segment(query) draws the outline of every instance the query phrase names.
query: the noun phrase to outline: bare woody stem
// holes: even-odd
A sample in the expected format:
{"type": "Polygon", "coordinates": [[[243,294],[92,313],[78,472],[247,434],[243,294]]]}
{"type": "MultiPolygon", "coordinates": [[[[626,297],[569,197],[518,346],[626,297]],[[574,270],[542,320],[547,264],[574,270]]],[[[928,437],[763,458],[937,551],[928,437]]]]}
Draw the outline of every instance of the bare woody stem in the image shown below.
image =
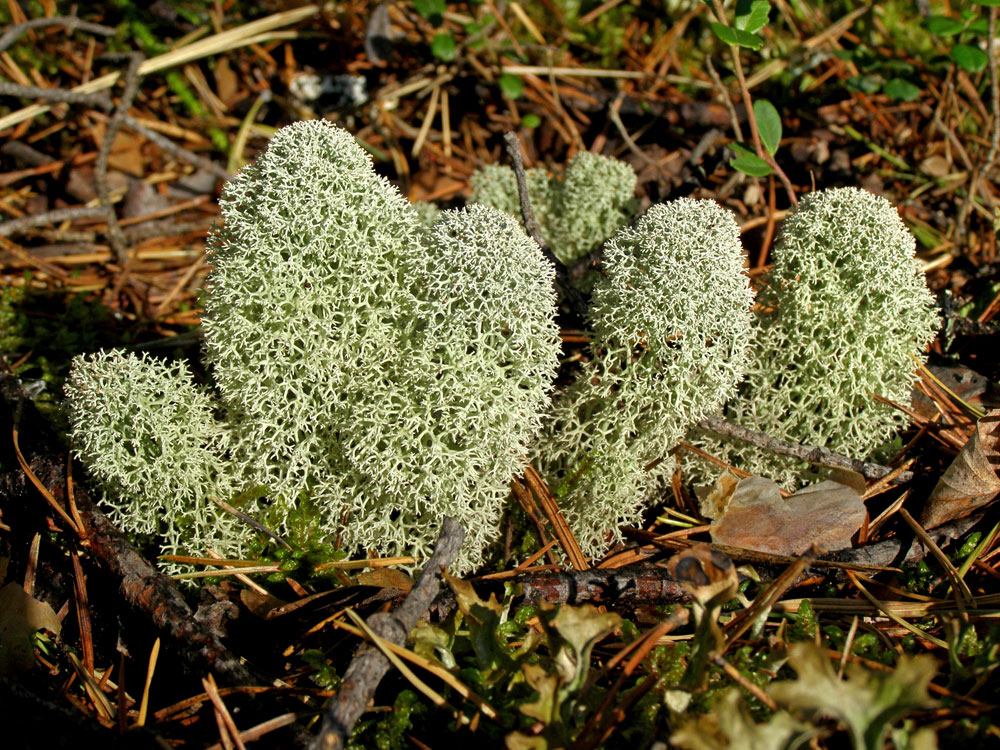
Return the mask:
{"type": "Polygon", "coordinates": [[[545,258],[554,265],[556,273],[556,289],[561,299],[578,315],[582,318],[586,316],[588,306],[587,301],[577,288],[571,285],[569,270],[554,254],[541,235],[540,229],[533,212],[528,194],[526,174],[521,153],[521,143],[516,133],[509,131],[504,134],[505,147],[511,162],[517,184],[521,214],[526,229],[530,237],[539,247],[545,258]]]}
{"type": "MultiPolygon", "coordinates": [[[[792,206],[797,206],[798,201],[794,189],[790,180],[771,154],[764,149],[760,140],[756,119],[753,110],[752,101],[743,70],[738,45],[729,44],[729,48],[751,131],[751,136],[757,155],[765,161],[779,178],[787,193],[792,206]]],[[[724,11],[722,0],[713,0],[713,9],[719,23],[727,27],[730,25],[724,11]]]]}

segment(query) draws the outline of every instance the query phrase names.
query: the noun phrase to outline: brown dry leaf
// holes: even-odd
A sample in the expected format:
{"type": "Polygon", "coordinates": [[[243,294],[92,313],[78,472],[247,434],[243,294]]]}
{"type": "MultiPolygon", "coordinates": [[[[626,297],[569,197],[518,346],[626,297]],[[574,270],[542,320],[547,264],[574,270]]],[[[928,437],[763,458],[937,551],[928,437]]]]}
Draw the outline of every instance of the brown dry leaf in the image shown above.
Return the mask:
{"type": "Polygon", "coordinates": [[[12,672],[23,672],[32,668],[35,662],[31,637],[34,630],[43,629],[51,631],[57,638],[61,630],[61,623],[51,606],[33,598],[25,592],[22,586],[12,582],[0,589],[0,675],[12,672]]]}
{"type": "Polygon", "coordinates": [[[240,598],[243,604],[254,614],[263,619],[269,619],[272,612],[287,604],[286,602],[269,594],[264,594],[248,589],[243,589],[240,593],[240,598]]]}
{"type": "Polygon", "coordinates": [[[710,491],[699,499],[699,510],[704,517],[710,519],[718,519],[723,515],[730,502],[733,495],[739,485],[740,478],[727,468],[716,480],[710,491]]]}
{"type": "Polygon", "coordinates": [[[239,88],[237,75],[233,71],[230,66],[228,60],[224,57],[220,57],[215,64],[214,74],[216,82],[216,93],[220,100],[228,106],[233,104],[239,88]]]}
{"type": "Polygon", "coordinates": [[[108,161],[109,167],[123,172],[137,178],[142,178],[145,173],[144,163],[141,149],[144,139],[127,133],[118,133],[114,139],[108,161]]]}
{"type": "Polygon", "coordinates": [[[356,577],[357,582],[362,585],[384,588],[394,588],[403,591],[409,591],[413,585],[413,580],[409,575],[402,571],[390,568],[377,568],[370,571],[359,573],[356,577]]]}
{"type": "Polygon", "coordinates": [[[829,480],[802,489],[787,499],[781,497],[779,486],[769,479],[754,476],[741,480],[721,517],[711,524],[711,535],[714,543],[788,556],[800,555],[809,552],[829,552],[850,547],[852,535],[861,527],[867,513],[861,495],[852,487],[829,480]]]}
{"type": "Polygon", "coordinates": [[[952,164],[947,158],[942,155],[932,155],[923,160],[920,164],[920,168],[924,173],[934,177],[940,178],[949,175],[953,170],[952,164]]]}
{"type": "Polygon", "coordinates": [[[920,523],[926,528],[932,528],[968,515],[973,511],[992,501],[1000,492],[1000,409],[988,412],[978,423],[971,437],[936,485],[920,517],[920,523]]]}

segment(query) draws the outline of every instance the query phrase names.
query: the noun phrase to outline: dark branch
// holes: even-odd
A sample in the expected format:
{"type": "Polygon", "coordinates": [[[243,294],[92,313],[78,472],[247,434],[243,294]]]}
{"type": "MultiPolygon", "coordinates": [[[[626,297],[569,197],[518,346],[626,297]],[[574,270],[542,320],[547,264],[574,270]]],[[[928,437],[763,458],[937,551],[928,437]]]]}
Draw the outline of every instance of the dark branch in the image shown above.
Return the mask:
{"type": "MultiPolygon", "coordinates": [[[[346,673],[340,691],[327,705],[321,730],[312,744],[313,750],[332,750],[343,748],[356,723],[369,704],[381,679],[389,671],[390,663],[376,646],[366,643],[359,648],[346,673]]],[[[378,636],[401,646],[417,622],[429,609],[440,589],[440,571],[455,561],[465,535],[464,529],[454,518],[445,517],[436,547],[413,588],[398,609],[392,613],[377,613],[367,618],[367,623],[378,636]]]]}
{"type": "Polygon", "coordinates": [[[554,254],[543,239],[529,199],[525,172],[521,152],[520,140],[514,132],[508,131],[504,136],[506,150],[511,161],[517,184],[521,214],[527,232],[540,248],[543,254],[554,266],[556,273],[556,288],[562,300],[578,315],[582,318],[586,316],[588,305],[580,291],[571,284],[569,270],[554,254]]]}
{"type": "Polygon", "coordinates": [[[109,209],[107,217],[110,243],[119,263],[124,267],[127,260],[128,241],[118,223],[111,201],[110,191],[107,182],[107,173],[112,146],[116,136],[125,122],[127,114],[138,91],[139,79],[139,68],[145,57],[140,53],[129,53],[129,63],[124,76],[124,90],[114,114],[107,123],[105,134],[98,153],[94,171],[95,184],[101,204],[109,209]]]}
{"type": "Polygon", "coordinates": [[[34,86],[27,86],[5,81],[0,81],[0,95],[34,99],[43,99],[51,102],[75,104],[94,107],[107,111],[114,107],[110,97],[105,93],[83,93],[60,88],[46,88],[34,86]]]}
{"type": "Polygon", "coordinates": [[[0,51],[7,49],[22,35],[31,29],[52,26],[62,26],[72,30],[80,30],[102,36],[113,36],[116,32],[115,28],[85,21],[73,16],[65,17],[43,18],[32,19],[20,24],[9,27],[0,37],[0,51]]]}

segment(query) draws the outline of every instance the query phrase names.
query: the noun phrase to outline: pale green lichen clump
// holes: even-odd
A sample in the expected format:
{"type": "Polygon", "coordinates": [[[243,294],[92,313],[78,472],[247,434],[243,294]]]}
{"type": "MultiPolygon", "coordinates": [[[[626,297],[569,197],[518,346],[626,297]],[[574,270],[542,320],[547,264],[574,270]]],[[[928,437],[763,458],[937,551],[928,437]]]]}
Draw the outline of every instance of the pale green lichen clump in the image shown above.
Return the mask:
{"type": "Polygon", "coordinates": [[[171,363],[117,351],[77,359],[65,386],[77,455],[101,483],[114,521],[129,531],[164,536],[164,552],[175,553],[208,547],[225,556],[238,553],[250,535],[250,530],[209,502],[208,496],[233,497],[239,487],[226,456],[233,438],[228,427],[216,419],[213,398],[194,383],[189,370],[183,363],[171,363]]]}
{"type": "MultiPolygon", "coordinates": [[[[469,533],[456,569],[468,570],[480,562],[486,545],[498,535],[502,504],[547,404],[558,356],[553,270],[512,218],[483,205],[446,213],[430,230],[391,184],[374,174],[369,158],[349,134],[324,121],[301,122],[278,131],[265,153],[227,186],[222,204],[225,225],[210,238],[212,263],[204,314],[205,354],[219,397],[214,405],[204,393],[202,413],[223,412],[228,439],[213,456],[222,473],[240,478],[235,493],[261,484],[269,489],[267,501],[245,508],[266,524],[297,539],[339,538],[346,549],[389,555],[429,555],[444,515],[455,515],[469,533]]],[[[120,479],[142,463],[95,451],[80,452],[86,463],[119,491],[108,495],[124,521],[136,489],[120,479]]],[[[96,401],[74,400],[76,438],[87,444],[92,413],[130,409],[130,390],[111,394],[105,387],[96,401]]],[[[101,356],[76,362],[75,376],[84,390],[103,376],[101,356]]],[[[157,376],[146,361],[131,374],[142,390],[157,376]]],[[[192,385],[178,388],[178,399],[194,398],[192,385]]],[[[173,446],[179,458],[198,442],[173,446]]],[[[177,432],[191,419],[176,410],[177,432]]],[[[195,512],[209,513],[210,505],[194,502],[195,512]]],[[[197,477],[191,480],[191,495],[198,495],[197,477]]]]}
{"type": "MultiPolygon", "coordinates": [[[[726,416],[733,422],[783,440],[821,446],[862,460],[891,439],[907,418],[897,410],[874,399],[875,394],[905,405],[909,402],[916,364],[935,335],[939,322],[934,300],[914,257],[915,241],[888,200],[857,188],[836,188],[813,193],[787,218],[773,253],[774,265],[759,299],[763,310],[757,319],[757,344],[740,396],[728,405],[726,416]]],[[[736,467],[771,478],[790,488],[799,482],[802,466],[749,445],[732,446],[709,440],[706,445],[726,452],[736,467]]]]}
{"type": "Polygon", "coordinates": [[[561,505],[585,554],[596,557],[607,548],[609,540],[620,538],[619,525],[636,522],[658,481],[674,467],[669,458],[650,470],[649,465],[661,460],[696,420],[718,409],[735,394],[747,362],[751,339],[750,307],[753,297],[745,267],[738,227],[731,213],[709,200],[681,199],[652,207],[633,227],[622,229],[611,238],[604,251],[606,277],[595,289],[590,316],[594,334],[591,346],[592,357],[574,384],[557,400],[537,453],[544,475],[561,497],[561,505]]]}
{"type": "MultiPolygon", "coordinates": [[[[633,213],[633,200],[637,179],[629,164],[614,159],[582,151],[570,160],[561,179],[548,177],[545,171],[537,168],[526,171],[527,192],[543,238],[558,259],[564,263],[572,263],[602,243],[627,222],[633,213]]],[[[470,181],[473,189],[470,202],[489,205],[519,218],[521,213],[515,174],[509,166],[489,165],[473,175],[470,181]]]]}

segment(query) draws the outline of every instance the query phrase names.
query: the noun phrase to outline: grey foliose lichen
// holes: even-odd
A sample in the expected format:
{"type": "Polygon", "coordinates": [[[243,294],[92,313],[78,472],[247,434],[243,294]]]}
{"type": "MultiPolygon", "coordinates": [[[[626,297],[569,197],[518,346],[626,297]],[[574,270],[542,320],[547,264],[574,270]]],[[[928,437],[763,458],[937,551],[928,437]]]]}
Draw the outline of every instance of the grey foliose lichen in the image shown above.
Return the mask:
{"type": "MultiPolygon", "coordinates": [[[[542,168],[526,170],[527,193],[543,238],[558,259],[564,263],[572,263],[600,245],[629,220],[634,212],[634,196],[637,179],[630,165],[618,160],[582,151],[570,160],[561,179],[549,176],[542,168]]],[[[516,180],[512,168],[490,164],[471,177],[472,193],[469,201],[491,206],[520,219],[520,206],[516,180]]]]}
{"type": "Polygon", "coordinates": [[[750,307],[753,299],[737,225],[732,214],[713,201],[685,199],[654,206],[632,226],[618,231],[604,248],[605,278],[596,286],[590,313],[593,336],[590,347],[592,356],[573,385],[556,400],[535,455],[544,475],[553,489],[585,555],[598,556],[620,535],[619,525],[636,523],[659,481],[674,468],[667,455],[694,422],[715,411],[734,396],[748,360],[752,340],[750,307]]]}
{"type": "MultiPolygon", "coordinates": [[[[901,412],[873,398],[877,395],[902,404],[908,404],[916,367],[939,326],[935,302],[915,259],[915,241],[889,201],[856,187],[823,190],[807,196],[786,220],[773,253],[774,265],[759,296],[760,312],[755,321],[757,343],[739,396],[726,406],[728,420],[779,439],[824,447],[862,460],[891,439],[907,419],[901,412]]],[[[702,438],[705,448],[748,472],[766,476],[791,489],[800,483],[805,466],[752,446],[702,438]]]]}
{"type": "MultiPolygon", "coordinates": [[[[559,354],[552,269],[513,218],[483,205],[444,213],[431,230],[389,183],[375,174],[368,157],[349,134],[323,121],[310,121],[280,129],[263,155],[228,184],[221,202],[225,224],[213,232],[210,244],[211,271],[203,319],[205,356],[219,398],[214,402],[203,393],[200,409],[166,411],[177,433],[209,434],[214,411],[224,415],[225,441],[210,442],[211,460],[199,453],[193,465],[216,464],[216,475],[204,468],[184,480],[198,524],[210,525],[205,495],[222,490],[209,479],[225,474],[225,493],[262,485],[269,489],[267,501],[241,508],[278,531],[295,537],[340,539],[345,549],[385,554],[430,554],[443,515],[455,515],[469,532],[456,570],[469,570],[481,561],[485,546],[499,534],[499,519],[510,479],[522,468],[528,444],[547,404],[559,354]]],[[[126,528],[164,531],[164,519],[131,513],[138,487],[126,479],[142,469],[143,456],[170,452],[176,462],[203,443],[203,437],[179,443],[147,429],[152,448],[139,456],[104,451],[93,434],[94,414],[106,414],[104,432],[128,434],[127,418],[109,423],[112,413],[128,414],[134,393],[167,389],[155,363],[139,359],[129,375],[137,388],[96,387],[107,376],[108,354],[77,361],[70,398],[76,439],[82,460],[113,490],[108,497],[126,528]]],[[[174,372],[178,404],[200,394],[182,373],[174,372]]],[[[219,527],[220,536],[231,542],[229,527],[219,527]]]]}

